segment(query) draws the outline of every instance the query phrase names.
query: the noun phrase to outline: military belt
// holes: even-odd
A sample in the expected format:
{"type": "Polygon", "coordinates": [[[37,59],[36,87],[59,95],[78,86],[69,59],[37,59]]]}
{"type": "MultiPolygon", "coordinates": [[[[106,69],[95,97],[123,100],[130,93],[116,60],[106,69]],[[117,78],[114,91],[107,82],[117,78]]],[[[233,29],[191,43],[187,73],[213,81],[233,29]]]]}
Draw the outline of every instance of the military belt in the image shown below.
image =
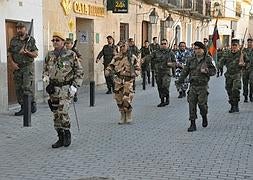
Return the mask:
{"type": "Polygon", "coordinates": [[[52,84],[54,86],[60,87],[68,85],[71,85],[72,83],[72,81],[59,82],[54,80],[50,80],[50,84],[52,84]]]}

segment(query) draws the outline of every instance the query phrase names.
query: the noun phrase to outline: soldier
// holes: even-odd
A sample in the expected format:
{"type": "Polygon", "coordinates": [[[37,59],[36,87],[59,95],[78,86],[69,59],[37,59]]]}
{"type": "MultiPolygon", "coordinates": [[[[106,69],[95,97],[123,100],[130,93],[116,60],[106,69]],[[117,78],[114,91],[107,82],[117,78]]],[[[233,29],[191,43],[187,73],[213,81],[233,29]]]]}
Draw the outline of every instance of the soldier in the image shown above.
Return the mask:
{"type": "MultiPolygon", "coordinates": [[[[231,44],[232,44],[231,49],[232,50],[227,50],[224,52],[222,57],[218,65],[218,69],[224,66],[225,65],[227,69],[226,73],[224,74],[225,76],[225,88],[227,92],[229,98],[229,102],[231,106],[229,113],[239,112],[239,106],[238,104],[240,100],[241,79],[241,71],[242,67],[243,66],[239,65],[239,60],[241,55],[239,41],[238,39],[232,39],[231,44]]],[[[243,58],[244,62],[247,62],[248,60],[245,54],[243,54],[243,58]]]]}
{"type": "MultiPolygon", "coordinates": [[[[80,58],[79,60],[81,61],[81,56],[82,56],[77,48],[75,47],[74,46],[73,40],[70,38],[66,38],[65,45],[65,46],[67,50],[71,50],[75,52],[78,58],[80,58]]],[[[76,92],[73,99],[75,103],[76,102],[78,101],[77,93],[76,92]]]]}
{"type": "Polygon", "coordinates": [[[207,54],[207,50],[205,45],[201,42],[197,41],[194,44],[194,50],[195,55],[187,60],[186,64],[181,75],[176,83],[178,84],[183,83],[185,78],[189,75],[190,83],[190,85],[188,93],[187,100],[189,104],[189,114],[190,112],[189,119],[191,124],[189,128],[188,127],[188,132],[196,131],[196,126],[195,121],[197,118],[197,103],[200,110],[200,113],[202,117],[202,125],[203,127],[207,127],[208,123],[207,117],[208,109],[207,100],[208,102],[208,83],[210,79],[210,76],[214,76],[216,73],[216,69],[214,65],[212,63],[212,58],[207,54]]]}
{"type": "Polygon", "coordinates": [[[247,44],[247,48],[244,49],[244,53],[246,53],[246,54],[249,59],[249,61],[243,69],[242,73],[243,87],[244,102],[248,102],[248,95],[251,102],[253,102],[253,96],[252,98],[253,88],[253,39],[249,38],[247,41],[248,45],[247,44]],[[248,94],[248,90],[249,88],[249,92],[248,94]]]}
{"type": "Polygon", "coordinates": [[[49,82],[49,84],[46,88],[47,93],[49,94],[49,98],[48,103],[50,108],[54,115],[54,128],[56,129],[59,138],[57,142],[52,145],[52,148],[58,148],[63,146],[67,147],[71,144],[70,119],[68,112],[71,100],[76,92],[78,87],[82,86],[83,76],[83,70],[80,62],[75,53],[71,50],[67,50],[64,46],[65,37],[59,32],[54,32],[52,41],[54,49],[53,51],[49,51],[45,59],[43,75],[43,82],[49,82]]]}
{"type": "Polygon", "coordinates": [[[160,47],[158,43],[158,38],[157,37],[153,37],[153,43],[150,44],[150,47],[151,53],[159,49],[160,49],[160,47]]]}
{"type": "MultiPolygon", "coordinates": [[[[142,72],[142,76],[144,76],[146,74],[148,78],[148,82],[150,85],[150,63],[149,61],[145,61],[145,63],[142,63],[141,66],[142,72]]],[[[144,42],[144,46],[142,46],[141,50],[140,48],[141,54],[141,58],[143,58],[147,56],[148,54],[149,56],[151,52],[150,51],[149,43],[147,40],[144,42]]]]}
{"type": "MultiPolygon", "coordinates": [[[[176,51],[175,55],[176,59],[176,74],[180,74],[181,73],[184,66],[186,62],[187,58],[191,57],[191,53],[186,49],[186,43],[184,42],[180,42],[179,45],[179,49],[180,50],[176,51]]],[[[176,85],[176,86],[179,93],[179,94],[178,98],[182,98],[186,96],[186,91],[188,87],[188,83],[186,82],[182,83],[184,84],[176,85]]]]}
{"type": "Polygon", "coordinates": [[[118,124],[130,124],[132,121],[132,108],[133,92],[134,94],[133,87],[133,82],[135,78],[139,73],[140,72],[140,68],[138,63],[137,58],[134,54],[129,53],[128,48],[128,44],[125,42],[123,42],[120,47],[120,53],[115,56],[114,57],[112,61],[106,69],[105,73],[108,77],[113,71],[115,75],[114,79],[115,87],[114,93],[115,93],[114,97],[115,99],[120,112],[121,112],[121,116],[120,120],[118,124]]]}
{"type": "MultiPolygon", "coordinates": [[[[217,53],[217,63],[218,65],[221,58],[222,58],[223,50],[220,48],[218,48],[217,53]]],[[[217,77],[224,75],[223,74],[223,67],[220,67],[220,69],[217,69],[217,77]]]]}
{"type": "Polygon", "coordinates": [[[29,38],[26,27],[23,22],[18,22],[16,26],[17,30],[17,36],[13,37],[10,42],[10,47],[9,45],[8,52],[9,52],[11,57],[12,57],[11,63],[14,68],[14,79],[16,91],[17,100],[18,102],[21,106],[21,110],[15,113],[15,116],[19,116],[24,114],[24,108],[23,99],[24,95],[29,95],[32,97],[31,112],[34,113],[38,110],[37,109],[36,104],[34,96],[33,85],[34,72],[33,65],[34,60],[38,55],[38,50],[35,44],[35,40],[31,35],[30,39],[27,43],[27,39],[29,38]]]}
{"type": "MultiPolygon", "coordinates": [[[[103,46],[103,48],[98,55],[96,61],[97,64],[103,55],[104,58],[103,64],[104,66],[104,71],[110,63],[113,57],[117,52],[118,54],[118,49],[116,45],[114,45],[114,41],[113,37],[109,35],[108,37],[107,35],[107,40],[108,44],[103,46]]],[[[109,76],[105,76],[105,78],[107,86],[108,92],[107,90],[106,94],[112,94],[113,89],[114,90],[113,76],[112,74],[109,76]]]]}
{"type": "Polygon", "coordinates": [[[209,42],[207,38],[204,38],[203,42],[204,40],[204,43],[205,47],[206,45],[206,49],[208,46],[208,42],[209,42]]]}
{"type": "Polygon", "coordinates": [[[160,104],[157,105],[157,107],[161,107],[165,106],[169,104],[169,90],[171,79],[172,74],[172,70],[171,69],[176,66],[175,65],[176,62],[174,53],[169,49],[168,48],[168,41],[164,38],[161,42],[161,46],[159,50],[152,52],[151,55],[150,55],[145,58],[144,57],[144,62],[148,60],[151,60],[151,64],[153,64],[154,65],[155,75],[157,85],[159,94],[159,96],[161,100],[160,104]]]}

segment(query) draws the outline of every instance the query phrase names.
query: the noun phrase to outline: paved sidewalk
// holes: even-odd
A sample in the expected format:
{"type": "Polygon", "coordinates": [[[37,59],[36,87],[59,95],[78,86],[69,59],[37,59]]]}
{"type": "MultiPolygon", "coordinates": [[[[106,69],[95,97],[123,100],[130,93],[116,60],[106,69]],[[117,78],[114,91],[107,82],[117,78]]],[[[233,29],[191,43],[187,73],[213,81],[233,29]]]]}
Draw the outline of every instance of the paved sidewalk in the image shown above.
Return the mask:
{"type": "Polygon", "coordinates": [[[55,130],[53,129],[52,116],[47,104],[39,104],[39,111],[32,116],[32,127],[22,127],[23,123],[22,117],[17,117],[7,114],[0,115],[0,180],[7,180],[11,179],[20,180],[55,180],[69,179],[73,180],[84,179],[104,179],[99,177],[118,180],[157,180],[180,179],[185,180],[206,179],[239,180],[244,179],[253,180],[253,103],[240,103],[240,113],[228,114],[229,107],[224,87],[224,78],[212,78],[210,83],[209,108],[209,126],[205,129],[201,127],[201,117],[197,122],[197,131],[192,133],[186,132],[189,125],[188,118],[188,105],[185,99],[178,99],[174,84],[171,84],[171,104],[163,108],[155,107],[159,102],[157,90],[149,86],[144,92],[139,84],[135,92],[133,117],[136,122],[132,125],[118,125],[119,113],[112,95],[106,95],[104,89],[96,90],[96,107],[89,107],[89,93],[79,94],[79,100],[76,105],[81,129],[78,133],[74,115],[73,106],[71,106],[72,130],[73,140],[71,146],[67,148],[52,149],[51,144],[55,142],[57,138],[55,130]]]}

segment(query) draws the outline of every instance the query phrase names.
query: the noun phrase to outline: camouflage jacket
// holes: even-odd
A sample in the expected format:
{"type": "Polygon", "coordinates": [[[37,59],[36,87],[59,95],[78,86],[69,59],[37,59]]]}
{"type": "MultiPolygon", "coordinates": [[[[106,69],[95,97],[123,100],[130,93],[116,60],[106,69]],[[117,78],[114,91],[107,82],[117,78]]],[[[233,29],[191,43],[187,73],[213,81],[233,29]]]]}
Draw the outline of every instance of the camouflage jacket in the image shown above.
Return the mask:
{"type": "Polygon", "coordinates": [[[113,59],[109,65],[106,69],[107,71],[112,72],[117,76],[133,77],[133,78],[139,75],[140,69],[138,61],[136,56],[132,54],[129,60],[129,54],[122,54],[121,52],[116,55],[115,55],[113,59]]]}
{"type": "Polygon", "coordinates": [[[48,54],[45,59],[44,66],[43,76],[49,76],[49,78],[51,82],[62,83],[66,83],[66,82],[71,85],[73,85],[77,87],[82,85],[83,77],[84,76],[83,69],[79,60],[76,55],[72,50],[68,50],[64,48],[57,54],[55,51],[50,51],[48,54]]]}
{"type": "MultiPolygon", "coordinates": [[[[227,69],[226,74],[231,75],[233,75],[241,73],[241,71],[242,67],[239,65],[239,61],[241,53],[240,51],[236,52],[237,53],[232,53],[231,50],[226,50],[228,51],[224,51],[222,56],[218,64],[218,68],[220,68],[224,66],[225,65],[227,69]]],[[[244,56],[244,62],[247,63],[248,61],[247,55],[244,52],[243,58],[244,56]]]]}
{"type": "Polygon", "coordinates": [[[159,44],[156,44],[152,43],[148,46],[150,46],[151,53],[155,51],[160,49],[160,48],[159,44]]]}
{"type": "MultiPolygon", "coordinates": [[[[8,47],[8,52],[12,55],[13,61],[19,65],[21,67],[27,66],[32,63],[33,63],[34,59],[26,55],[21,54],[19,53],[20,51],[23,47],[25,45],[26,39],[25,40],[21,40],[19,36],[16,36],[11,39],[9,49],[8,47]]],[[[32,37],[31,37],[27,45],[27,50],[31,51],[31,52],[35,51],[39,51],[38,50],[35,44],[35,39],[32,37]]]]}
{"type": "Polygon", "coordinates": [[[188,59],[180,76],[178,80],[179,83],[183,83],[186,77],[189,75],[189,80],[191,84],[191,85],[198,86],[207,86],[210,79],[210,76],[214,76],[216,73],[216,69],[212,62],[212,58],[208,55],[207,55],[200,60],[198,60],[196,56],[194,56],[188,59]],[[202,74],[201,69],[207,69],[207,73],[203,73],[202,74]]]}
{"type": "Polygon", "coordinates": [[[118,51],[118,50],[117,46],[113,44],[112,46],[107,44],[108,45],[104,45],[103,49],[100,52],[97,57],[97,59],[99,59],[103,56],[104,58],[104,62],[102,62],[106,65],[110,64],[111,61],[113,57],[118,51]]]}
{"type": "Polygon", "coordinates": [[[253,48],[245,48],[244,51],[244,53],[246,53],[248,60],[246,63],[246,69],[249,69],[251,72],[253,69],[253,48]]]}
{"type": "Polygon", "coordinates": [[[151,68],[154,69],[155,73],[158,74],[167,74],[171,75],[172,74],[171,71],[172,66],[169,66],[168,63],[172,63],[175,66],[176,61],[175,56],[175,55],[171,50],[167,49],[159,49],[159,50],[152,52],[151,55],[146,56],[145,61],[147,60],[151,60],[151,68]]]}

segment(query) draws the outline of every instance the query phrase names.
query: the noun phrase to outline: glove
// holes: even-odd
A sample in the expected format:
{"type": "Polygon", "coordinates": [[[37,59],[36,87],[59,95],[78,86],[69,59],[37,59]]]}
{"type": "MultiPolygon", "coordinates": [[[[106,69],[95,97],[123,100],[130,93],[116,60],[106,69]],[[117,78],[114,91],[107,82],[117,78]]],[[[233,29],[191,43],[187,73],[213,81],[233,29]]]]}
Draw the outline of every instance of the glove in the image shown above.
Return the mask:
{"type": "Polygon", "coordinates": [[[69,88],[69,93],[71,97],[73,97],[77,91],[77,88],[75,86],[71,85],[69,88]]]}
{"type": "Polygon", "coordinates": [[[42,80],[44,81],[42,82],[48,83],[49,81],[49,76],[45,75],[42,80]]]}

